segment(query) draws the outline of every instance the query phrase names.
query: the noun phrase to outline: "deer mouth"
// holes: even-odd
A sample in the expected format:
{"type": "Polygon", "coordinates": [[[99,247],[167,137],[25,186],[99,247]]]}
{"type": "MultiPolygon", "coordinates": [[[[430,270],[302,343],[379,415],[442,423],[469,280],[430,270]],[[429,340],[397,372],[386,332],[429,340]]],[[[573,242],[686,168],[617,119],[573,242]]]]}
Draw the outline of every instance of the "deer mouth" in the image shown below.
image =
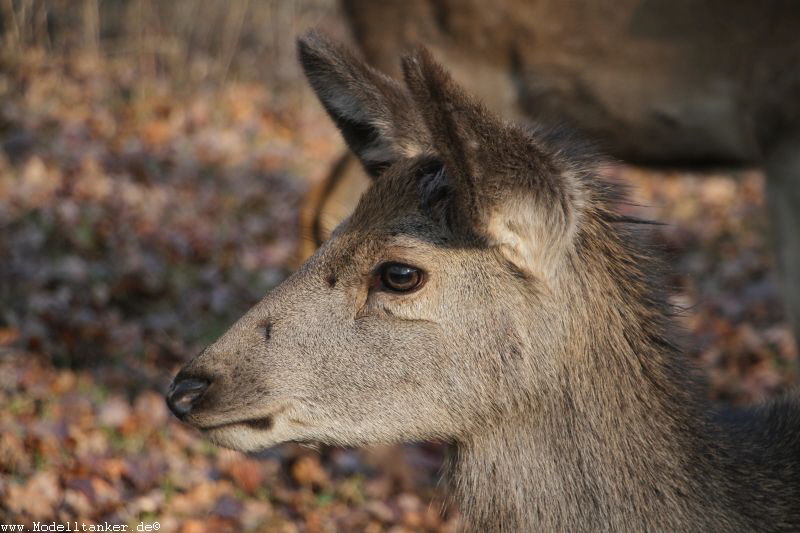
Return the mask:
{"type": "Polygon", "coordinates": [[[260,431],[268,431],[274,428],[275,422],[275,418],[282,413],[287,410],[288,406],[284,405],[267,415],[263,415],[255,417],[249,417],[205,425],[198,425],[197,428],[204,432],[208,432],[216,430],[232,428],[236,426],[241,426],[260,431]]]}
{"type": "Polygon", "coordinates": [[[237,420],[216,424],[197,427],[204,432],[234,427],[235,426],[243,426],[257,430],[270,430],[274,425],[274,416],[266,416],[257,418],[237,420]]]}
{"type": "Polygon", "coordinates": [[[274,419],[271,415],[263,418],[252,419],[242,422],[242,424],[253,429],[260,430],[264,431],[272,429],[274,425],[274,419]]]}

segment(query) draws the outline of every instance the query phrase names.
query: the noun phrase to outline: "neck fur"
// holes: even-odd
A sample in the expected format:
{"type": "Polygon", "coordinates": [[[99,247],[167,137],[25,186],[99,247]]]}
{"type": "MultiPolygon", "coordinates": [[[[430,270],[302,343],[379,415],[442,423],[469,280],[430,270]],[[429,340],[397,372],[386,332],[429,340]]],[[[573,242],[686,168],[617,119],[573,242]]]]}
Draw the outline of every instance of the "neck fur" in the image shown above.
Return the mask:
{"type": "MultiPolygon", "coordinates": [[[[648,289],[641,279],[633,275],[626,286],[606,279],[608,290],[602,292],[604,301],[585,306],[593,313],[575,321],[573,347],[559,359],[564,360],[551,393],[536,405],[458,442],[449,466],[454,493],[466,522],[475,531],[492,531],[719,530],[731,514],[723,512],[718,463],[724,454],[704,417],[704,412],[676,349],[665,340],[666,315],[639,292],[648,289]]],[[[613,265],[602,270],[601,277],[612,271],[613,265]]],[[[576,294],[575,299],[593,296],[576,294]]]]}
{"type": "Polygon", "coordinates": [[[699,516],[709,521],[705,530],[713,530],[723,522],[723,512],[712,507],[721,500],[712,496],[716,489],[712,462],[713,448],[700,427],[689,422],[692,409],[667,396],[671,391],[658,389],[642,374],[638,382],[613,383],[614,375],[598,373],[579,375],[574,372],[564,376],[564,393],[530,416],[511,419],[457,444],[450,471],[454,492],[467,522],[477,531],[517,531],[684,530],[697,528],[699,516]],[[605,381],[605,386],[586,395],[584,380],[605,381]]]}

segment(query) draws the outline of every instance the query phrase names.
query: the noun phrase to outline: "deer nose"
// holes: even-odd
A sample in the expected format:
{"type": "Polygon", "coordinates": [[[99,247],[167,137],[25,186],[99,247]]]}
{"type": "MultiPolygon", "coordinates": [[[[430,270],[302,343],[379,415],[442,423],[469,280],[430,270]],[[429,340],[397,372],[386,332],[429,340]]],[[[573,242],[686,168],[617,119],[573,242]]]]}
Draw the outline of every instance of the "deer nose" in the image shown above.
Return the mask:
{"type": "Polygon", "coordinates": [[[191,378],[182,378],[178,375],[173,382],[167,395],[167,404],[170,409],[177,417],[182,419],[190,413],[197,400],[201,397],[208,387],[210,382],[206,380],[191,378]]]}

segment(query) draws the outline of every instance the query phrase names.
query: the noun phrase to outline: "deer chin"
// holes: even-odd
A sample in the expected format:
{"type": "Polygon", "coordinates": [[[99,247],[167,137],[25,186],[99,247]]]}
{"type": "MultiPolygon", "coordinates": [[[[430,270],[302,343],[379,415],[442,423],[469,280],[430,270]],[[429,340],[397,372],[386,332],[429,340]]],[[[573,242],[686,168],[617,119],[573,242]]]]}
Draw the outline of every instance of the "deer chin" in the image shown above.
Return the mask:
{"type": "Polygon", "coordinates": [[[274,416],[238,421],[210,427],[200,428],[205,437],[217,445],[243,452],[256,452],[292,440],[296,437],[296,433],[285,420],[274,416]]]}
{"type": "Polygon", "coordinates": [[[265,413],[261,413],[234,418],[211,416],[186,421],[201,431],[205,437],[215,444],[243,452],[251,452],[260,451],[270,447],[293,439],[297,437],[299,422],[287,416],[288,405],[284,404],[276,409],[270,409],[265,413]]]}

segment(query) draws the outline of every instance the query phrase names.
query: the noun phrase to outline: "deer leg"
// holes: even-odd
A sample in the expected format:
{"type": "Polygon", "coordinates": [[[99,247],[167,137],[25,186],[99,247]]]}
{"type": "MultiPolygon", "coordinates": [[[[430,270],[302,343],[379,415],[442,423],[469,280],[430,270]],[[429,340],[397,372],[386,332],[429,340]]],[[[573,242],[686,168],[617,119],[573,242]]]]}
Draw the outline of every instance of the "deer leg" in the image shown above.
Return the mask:
{"type": "Polygon", "coordinates": [[[770,152],[766,160],[767,188],[767,201],[772,223],[774,236],[773,240],[782,278],[782,289],[788,319],[796,338],[800,343],[800,137],[795,137],[792,141],[783,143],[770,152]]]}

